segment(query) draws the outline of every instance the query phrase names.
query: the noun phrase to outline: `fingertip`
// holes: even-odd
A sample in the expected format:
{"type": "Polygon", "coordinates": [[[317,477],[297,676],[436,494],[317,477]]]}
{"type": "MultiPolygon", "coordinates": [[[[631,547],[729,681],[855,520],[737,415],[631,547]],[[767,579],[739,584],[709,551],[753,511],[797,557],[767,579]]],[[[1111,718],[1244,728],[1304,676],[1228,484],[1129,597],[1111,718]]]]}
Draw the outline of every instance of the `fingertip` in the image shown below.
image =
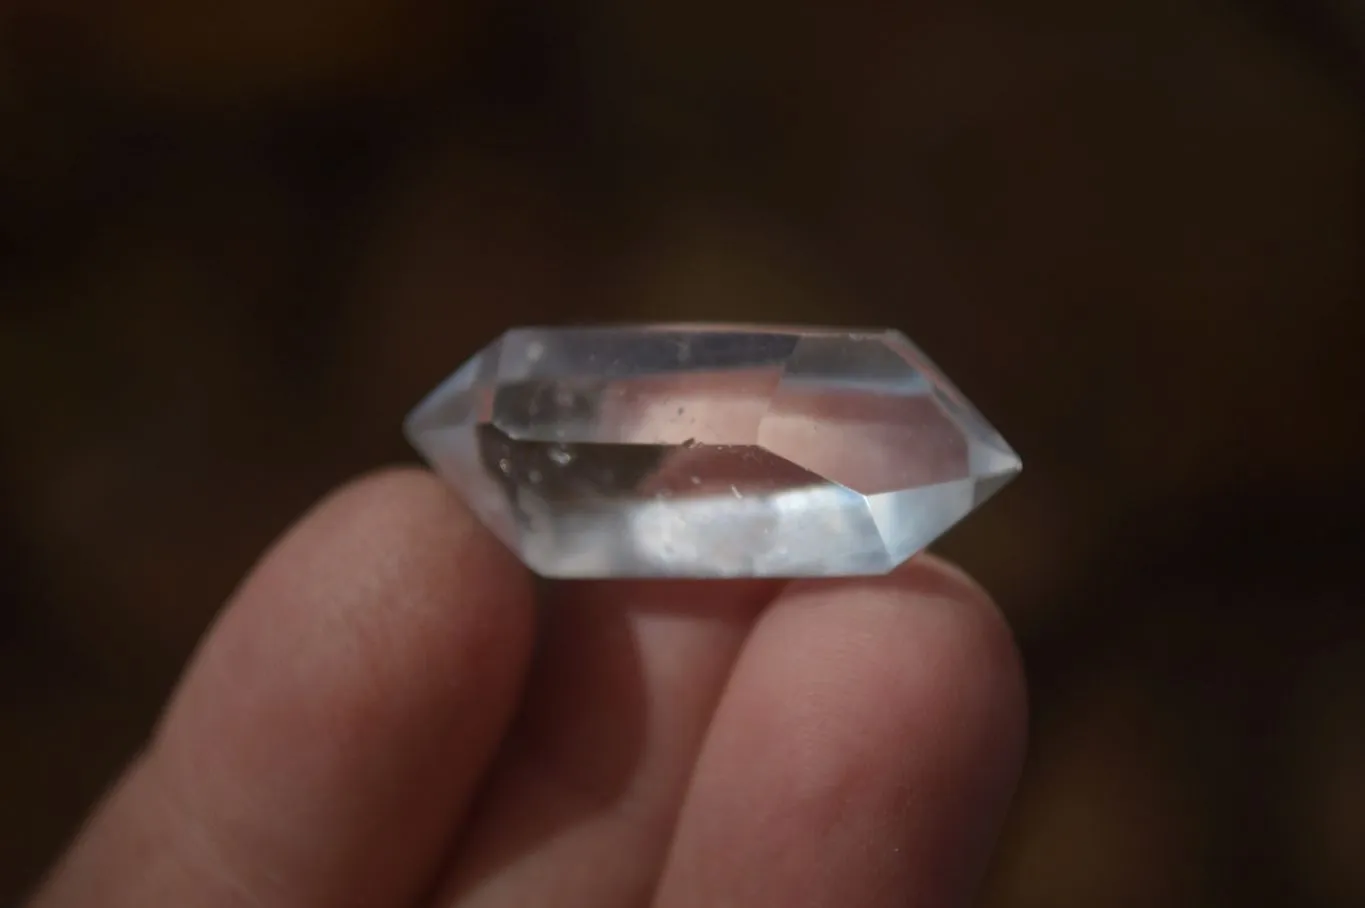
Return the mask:
{"type": "Polygon", "coordinates": [[[801,580],[790,585],[780,600],[789,607],[802,605],[822,607],[835,622],[838,608],[870,609],[874,620],[889,634],[904,634],[904,651],[927,657],[944,680],[975,691],[979,699],[1008,722],[1002,733],[1011,740],[1024,737],[1029,712],[1026,671],[1012,626],[989,591],[960,566],[932,553],[922,553],[887,575],[867,578],[801,580]],[[895,615],[875,615],[880,609],[900,613],[898,621],[895,615]]]}
{"type": "Polygon", "coordinates": [[[440,481],[421,470],[388,468],[354,480],[323,499],[274,544],[234,596],[196,654],[150,746],[55,877],[54,891],[107,890],[106,904],[209,904],[235,894],[263,904],[317,905],[400,902],[425,890],[515,710],[534,635],[530,577],[440,481]]]}
{"type": "Polygon", "coordinates": [[[787,608],[813,607],[821,613],[802,622],[805,635],[845,636],[856,641],[858,664],[849,668],[859,680],[863,702],[874,703],[883,716],[878,728],[887,736],[885,754],[929,754],[935,759],[920,765],[945,773],[945,789],[980,798],[983,807],[962,814],[984,816],[1000,812],[983,806],[993,800],[1002,807],[1009,802],[1023,767],[1029,726],[1028,686],[1022,656],[1011,626],[991,594],[964,569],[942,558],[925,552],[885,577],[796,583],[780,600],[787,608]],[[919,740],[929,729],[935,731],[931,743],[919,740]]]}
{"type": "MultiPolygon", "coordinates": [[[[1021,774],[1027,745],[1028,697],[1022,659],[1012,629],[991,595],[961,568],[933,555],[921,555],[886,577],[831,584],[813,584],[790,591],[794,601],[808,596],[823,612],[806,623],[806,634],[850,635],[860,641],[846,702],[851,704],[846,732],[867,742],[852,763],[833,766],[885,806],[919,810],[919,816],[888,832],[889,837],[901,836],[913,864],[922,872],[916,895],[933,903],[963,903],[981,878],[1021,774]]],[[[831,740],[827,753],[838,754],[841,743],[831,740]]],[[[859,753],[844,740],[842,754],[859,753]]]]}
{"type": "Polygon", "coordinates": [[[485,565],[490,579],[528,585],[529,580],[508,551],[484,530],[466,504],[432,473],[419,468],[394,466],[378,469],[346,482],[320,500],[289,529],[248,576],[247,585],[259,582],[265,570],[283,562],[283,570],[298,576],[310,567],[346,567],[371,569],[388,566],[384,561],[400,557],[423,570],[422,580],[428,571],[435,572],[435,580],[448,579],[450,569],[472,559],[485,565]]]}
{"type": "Polygon", "coordinates": [[[164,726],[173,735],[178,715],[220,720],[219,708],[244,697],[243,680],[255,677],[275,688],[270,695],[317,715],[333,715],[340,727],[393,720],[407,713],[429,711],[434,719],[468,708],[468,704],[445,701],[461,689],[444,681],[444,673],[481,678],[494,690],[506,687],[524,671],[533,636],[532,579],[505,547],[484,530],[467,506],[439,479],[421,468],[388,467],[355,478],[324,497],[284,534],[248,575],[210,633],[176,694],[164,726]]]}
{"type": "Polygon", "coordinates": [[[662,904],[740,901],[768,891],[815,904],[961,904],[978,884],[1022,767],[1027,725],[1026,692],[1019,654],[1007,622],[984,589],[959,569],[937,558],[922,557],[885,577],[793,582],[762,616],[743,654],[712,728],[679,836],[662,904]],[[712,880],[699,892],[688,880],[712,880]]]}
{"type": "Polygon", "coordinates": [[[911,594],[920,599],[957,604],[965,617],[990,620],[996,619],[997,631],[1003,629],[1012,641],[1012,637],[991,594],[965,570],[940,556],[925,552],[914,557],[893,571],[882,576],[798,580],[789,585],[787,592],[788,597],[857,595],[861,591],[888,591],[911,594]]]}

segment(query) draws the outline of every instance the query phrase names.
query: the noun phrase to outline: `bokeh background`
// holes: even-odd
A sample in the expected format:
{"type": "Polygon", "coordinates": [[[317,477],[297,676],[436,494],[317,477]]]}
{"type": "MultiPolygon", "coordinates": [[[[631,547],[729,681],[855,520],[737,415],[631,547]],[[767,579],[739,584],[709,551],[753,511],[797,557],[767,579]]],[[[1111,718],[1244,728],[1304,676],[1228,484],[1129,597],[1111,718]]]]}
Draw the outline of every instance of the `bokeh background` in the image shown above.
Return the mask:
{"type": "Polygon", "coordinates": [[[258,552],[319,494],[363,469],[410,457],[397,431],[407,407],[466,356],[509,324],[622,319],[738,319],[896,325],[924,346],[1025,456],[1025,476],[942,545],[998,593],[1024,648],[1034,692],[1034,752],[983,902],[989,906],[1365,906],[1365,265],[1365,19],[1348,0],[912,0],[894,4],[705,0],[241,0],[225,3],[12,1],[0,7],[0,903],[25,891],[140,742],[202,629],[258,552]]]}

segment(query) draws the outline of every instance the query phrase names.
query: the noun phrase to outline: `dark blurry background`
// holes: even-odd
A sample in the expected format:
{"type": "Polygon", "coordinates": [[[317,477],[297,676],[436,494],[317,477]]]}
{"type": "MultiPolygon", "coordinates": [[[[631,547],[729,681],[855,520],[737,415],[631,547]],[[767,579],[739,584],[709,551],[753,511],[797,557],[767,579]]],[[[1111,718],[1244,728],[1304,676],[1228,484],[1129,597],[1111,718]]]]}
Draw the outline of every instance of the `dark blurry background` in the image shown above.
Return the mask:
{"type": "Polygon", "coordinates": [[[1365,185],[1365,19],[1348,0],[1095,0],[866,2],[247,0],[225,3],[8,2],[0,10],[0,903],[31,883],[146,732],[199,632],[262,547],[319,494],[358,471],[408,455],[397,429],[408,406],[507,324],[578,320],[712,318],[896,325],[927,349],[1024,454],[1025,476],[942,546],[999,594],[1026,650],[1036,706],[1032,760],[985,901],[990,906],[1365,905],[1365,403],[1365,185]]]}

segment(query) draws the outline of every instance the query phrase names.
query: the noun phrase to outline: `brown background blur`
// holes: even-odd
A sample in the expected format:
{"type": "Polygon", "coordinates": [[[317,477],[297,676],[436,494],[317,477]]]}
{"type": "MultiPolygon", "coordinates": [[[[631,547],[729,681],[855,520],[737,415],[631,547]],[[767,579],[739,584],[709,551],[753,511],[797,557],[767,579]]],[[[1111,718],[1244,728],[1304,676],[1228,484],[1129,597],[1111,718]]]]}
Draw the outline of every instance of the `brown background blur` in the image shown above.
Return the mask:
{"type": "Polygon", "coordinates": [[[580,2],[239,0],[222,4],[116,1],[6,4],[0,14],[0,903],[25,890],[140,741],[201,630],[257,553],[311,500],[356,472],[409,455],[397,429],[409,404],[507,324],[576,320],[709,318],[897,325],[923,345],[1025,456],[1025,476],[942,546],[996,590],[1025,646],[1036,706],[1032,760],[984,902],[990,906],[1365,905],[1365,403],[1365,275],[1362,268],[1365,23],[1345,1],[1073,0],[864,3],[681,0],[580,2]]]}

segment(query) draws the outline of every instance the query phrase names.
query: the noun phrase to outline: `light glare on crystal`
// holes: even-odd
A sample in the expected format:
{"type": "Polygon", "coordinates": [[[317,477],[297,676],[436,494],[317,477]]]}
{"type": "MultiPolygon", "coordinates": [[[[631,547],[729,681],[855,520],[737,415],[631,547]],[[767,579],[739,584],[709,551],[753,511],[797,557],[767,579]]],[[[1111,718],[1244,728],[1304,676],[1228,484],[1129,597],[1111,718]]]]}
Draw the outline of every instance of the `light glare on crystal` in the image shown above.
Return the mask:
{"type": "Polygon", "coordinates": [[[407,436],[440,476],[461,493],[486,525],[531,568],[546,578],[820,576],[886,573],[930,543],[1020,472],[1020,458],[917,348],[895,331],[681,325],[633,327],[513,329],[472,358],[415,409],[405,425],[407,436]]]}

